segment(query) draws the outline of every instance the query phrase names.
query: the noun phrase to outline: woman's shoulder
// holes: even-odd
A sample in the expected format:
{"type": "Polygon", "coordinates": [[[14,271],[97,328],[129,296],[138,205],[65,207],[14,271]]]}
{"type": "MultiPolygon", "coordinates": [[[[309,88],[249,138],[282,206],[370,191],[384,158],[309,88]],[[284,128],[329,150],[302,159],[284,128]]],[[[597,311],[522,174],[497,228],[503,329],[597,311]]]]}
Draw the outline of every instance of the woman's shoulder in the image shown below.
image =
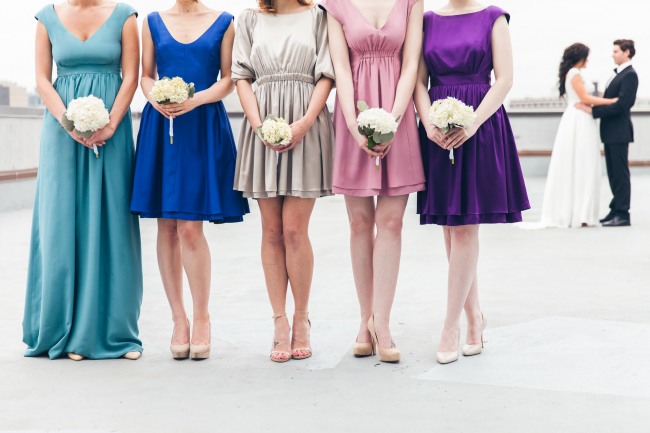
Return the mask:
{"type": "Polygon", "coordinates": [[[579,75],[582,77],[583,73],[582,69],[574,67],[567,72],[567,80],[571,80],[574,76],[579,75]]]}
{"type": "Polygon", "coordinates": [[[114,9],[114,13],[122,18],[123,21],[130,17],[132,15],[138,16],[138,13],[136,9],[127,3],[117,2],[118,3],[113,2],[109,3],[114,9]]]}
{"type": "Polygon", "coordinates": [[[251,8],[246,8],[238,15],[237,20],[238,23],[242,23],[239,25],[243,25],[253,27],[256,22],[258,16],[261,12],[257,9],[251,8]]]}
{"type": "Polygon", "coordinates": [[[510,20],[510,14],[506,11],[498,6],[494,5],[489,5],[481,11],[489,18],[489,21],[493,22],[497,20],[500,16],[504,16],[509,24],[510,20]]]}
{"type": "Polygon", "coordinates": [[[42,22],[46,27],[49,20],[53,13],[55,13],[55,7],[53,3],[49,3],[51,4],[47,4],[40,9],[34,16],[37,20],[42,22]]]}

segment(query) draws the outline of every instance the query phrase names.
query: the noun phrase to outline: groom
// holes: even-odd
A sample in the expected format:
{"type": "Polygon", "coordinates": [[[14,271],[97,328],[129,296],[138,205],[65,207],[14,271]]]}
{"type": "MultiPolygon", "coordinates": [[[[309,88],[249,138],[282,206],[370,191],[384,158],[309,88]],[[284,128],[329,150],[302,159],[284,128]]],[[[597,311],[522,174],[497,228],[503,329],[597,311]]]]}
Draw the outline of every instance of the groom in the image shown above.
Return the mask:
{"type": "Polygon", "coordinates": [[[638,85],[638,76],[632,65],[631,59],[635,56],[634,41],[622,39],[614,41],[613,58],[617,66],[614,70],[615,75],[610,79],[604,94],[604,98],[618,98],[617,102],[611,105],[596,106],[592,107],[579,103],[578,108],[592,114],[595,119],[601,118],[600,129],[601,140],[604,144],[607,172],[611,189],[614,196],[610,204],[610,213],[600,221],[604,227],[630,226],[630,198],[631,192],[630,173],[628,163],[628,153],[629,143],[634,141],[633,134],[633,128],[630,111],[635,102],[638,85]]]}

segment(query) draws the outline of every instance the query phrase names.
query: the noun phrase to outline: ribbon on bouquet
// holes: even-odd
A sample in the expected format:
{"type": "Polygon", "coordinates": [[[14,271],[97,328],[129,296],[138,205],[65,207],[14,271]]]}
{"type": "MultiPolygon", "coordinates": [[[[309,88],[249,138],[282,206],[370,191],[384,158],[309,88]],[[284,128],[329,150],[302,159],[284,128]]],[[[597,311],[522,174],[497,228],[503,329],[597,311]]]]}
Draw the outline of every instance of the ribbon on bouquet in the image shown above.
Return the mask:
{"type": "Polygon", "coordinates": [[[452,149],[454,148],[450,149],[449,156],[449,160],[450,158],[452,164],[453,166],[455,162],[454,153],[454,149],[452,149]]]}
{"type": "Polygon", "coordinates": [[[173,129],[173,121],[174,119],[171,115],[169,119],[170,121],[169,133],[170,137],[170,144],[173,144],[173,138],[174,134],[173,129]]]}
{"type": "Polygon", "coordinates": [[[380,164],[380,159],[381,159],[378,155],[376,158],[376,170],[379,170],[380,164]]]}

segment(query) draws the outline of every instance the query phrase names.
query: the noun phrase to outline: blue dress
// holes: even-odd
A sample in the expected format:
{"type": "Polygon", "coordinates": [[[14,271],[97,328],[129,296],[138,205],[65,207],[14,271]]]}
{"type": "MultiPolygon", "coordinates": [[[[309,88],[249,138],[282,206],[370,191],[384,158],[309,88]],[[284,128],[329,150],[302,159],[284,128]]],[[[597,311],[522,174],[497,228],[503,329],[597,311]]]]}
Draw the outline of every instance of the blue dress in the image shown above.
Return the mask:
{"type": "MultiPolygon", "coordinates": [[[[138,220],[129,211],[134,155],[131,115],[127,112],[114,134],[99,151],[101,156],[96,160],[93,151],[74,141],[47,110],[44,116],[40,146],[40,158],[33,218],[28,277],[23,326],[23,340],[28,347],[25,356],[49,355],[52,360],[70,351],[92,359],[117,358],[131,351],[143,351],[138,336],[138,321],[142,296],[142,276],[139,227],[138,220]]],[[[110,111],[121,85],[121,36],[124,23],[136,11],[126,4],[118,4],[106,22],[84,43],[63,27],[52,4],[45,7],[35,16],[47,29],[58,74],[53,86],[66,106],[74,99],[92,94],[102,99],[110,111]]]]}
{"type": "MultiPolygon", "coordinates": [[[[174,143],[169,142],[169,121],[148,103],[143,110],[137,143],[135,176],[131,207],[131,212],[146,218],[162,218],[186,220],[203,220],[218,223],[242,222],[244,214],[249,212],[247,200],[243,198],[241,193],[233,190],[233,184],[236,156],[236,148],[229,120],[223,102],[206,104],[174,119],[174,143]]],[[[197,92],[207,89],[218,80],[221,62],[221,43],[224,35],[233,19],[233,15],[223,12],[208,29],[194,42],[187,44],[180,43],[173,38],[158,13],[154,12],[147,17],[149,27],[153,41],[159,77],[181,77],[187,82],[193,82],[197,92]]]]}

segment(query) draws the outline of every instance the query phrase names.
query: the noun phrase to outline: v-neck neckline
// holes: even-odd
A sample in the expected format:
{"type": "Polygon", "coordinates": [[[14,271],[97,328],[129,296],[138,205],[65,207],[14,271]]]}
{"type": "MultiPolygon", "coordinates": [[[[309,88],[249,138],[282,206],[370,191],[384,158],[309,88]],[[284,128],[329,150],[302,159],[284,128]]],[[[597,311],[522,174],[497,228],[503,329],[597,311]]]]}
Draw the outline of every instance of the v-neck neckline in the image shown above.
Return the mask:
{"type": "Polygon", "coordinates": [[[351,0],[347,0],[350,5],[356,12],[360,17],[362,17],[366,24],[377,32],[382,31],[388,24],[391,20],[394,13],[397,7],[401,0],[395,0],[394,4],[390,11],[385,23],[379,28],[375,27],[361,11],[351,0]]]}
{"type": "Polygon", "coordinates": [[[55,16],[58,22],[64,30],[76,40],[80,43],[85,44],[90,40],[105,27],[108,22],[112,19],[120,5],[118,2],[111,13],[105,21],[85,40],[81,40],[78,36],[73,33],[64,25],[59,16],[53,4],[52,5],[52,9],[55,16]]]}
{"type": "Polygon", "coordinates": [[[173,41],[181,45],[191,45],[197,42],[201,39],[212,29],[225,13],[223,10],[219,15],[206,30],[201,33],[197,38],[192,41],[187,43],[181,42],[175,37],[173,35],[164,21],[160,13],[157,12],[158,17],[167,33],[173,41]]]}

